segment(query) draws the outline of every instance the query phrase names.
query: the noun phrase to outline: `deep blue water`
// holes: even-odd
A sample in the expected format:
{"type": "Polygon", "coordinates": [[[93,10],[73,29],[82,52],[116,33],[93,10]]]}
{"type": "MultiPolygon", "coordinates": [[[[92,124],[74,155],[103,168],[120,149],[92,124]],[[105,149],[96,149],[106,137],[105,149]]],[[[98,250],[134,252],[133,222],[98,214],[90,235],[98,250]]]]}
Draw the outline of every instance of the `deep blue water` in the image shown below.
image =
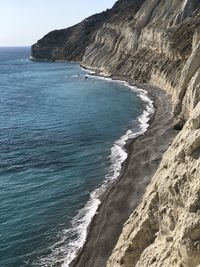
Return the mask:
{"type": "Polygon", "coordinates": [[[30,53],[29,48],[0,48],[0,206],[0,267],[42,266],[53,266],[59,261],[66,259],[66,266],[76,247],[84,240],[84,228],[98,204],[98,197],[90,194],[102,184],[106,178],[111,180],[117,166],[117,160],[124,156],[120,148],[120,141],[114,145],[116,141],[130,129],[138,131],[139,124],[137,118],[143,114],[144,105],[139,96],[124,85],[99,79],[92,78],[85,79],[86,72],[80,68],[78,64],[62,62],[34,62],[27,59],[30,53]]]}

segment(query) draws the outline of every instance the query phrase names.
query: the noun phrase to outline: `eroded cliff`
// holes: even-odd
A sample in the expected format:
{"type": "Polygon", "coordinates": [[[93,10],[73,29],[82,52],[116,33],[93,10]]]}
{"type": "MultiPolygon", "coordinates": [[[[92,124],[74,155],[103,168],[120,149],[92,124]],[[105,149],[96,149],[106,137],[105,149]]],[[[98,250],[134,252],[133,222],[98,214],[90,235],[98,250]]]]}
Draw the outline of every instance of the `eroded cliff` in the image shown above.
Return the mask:
{"type": "Polygon", "coordinates": [[[120,0],[114,5],[112,9],[108,9],[102,13],[96,14],[85,19],[81,22],[71,27],[64,29],[59,30],[55,30],[49,33],[42,38],[35,44],[32,47],[31,55],[33,59],[38,60],[50,60],[52,61],[57,60],[61,60],[76,61],[80,62],[85,54],[86,49],[90,44],[94,42],[96,33],[108,19],[118,17],[125,18],[129,16],[130,10],[135,10],[139,8],[139,3],[145,0],[137,0],[133,1],[127,0],[120,0]]]}
{"type": "Polygon", "coordinates": [[[190,118],[185,125],[168,150],[164,155],[160,166],[147,189],[142,202],[134,212],[124,226],[123,231],[119,240],[107,265],[109,267],[131,267],[135,266],[140,267],[149,266],[166,267],[173,266],[192,267],[199,266],[200,262],[200,157],[200,102],[193,111],[190,118]]]}
{"type": "MultiPolygon", "coordinates": [[[[178,89],[179,85],[180,75],[185,75],[182,71],[188,71],[182,67],[191,69],[190,66],[195,64],[189,62],[185,67],[186,62],[191,56],[193,39],[199,39],[197,29],[200,25],[200,17],[198,11],[200,7],[200,2],[196,1],[160,0],[148,1],[146,0],[138,10],[134,10],[136,13],[130,11],[129,17],[123,18],[119,15],[106,21],[100,29],[96,32],[95,41],[90,45],[87,48],[81,64],[86,67],[100,71],[104,75],[112,75],[148,83],[165,89],[168,93],[172,95],[174,102],[176,102],[176,115],[180,115],[181,119],[185,121],[188,117],[188,112],[181,112],[182,102],[189,101],[184,98],[186,95],[183,83],[181,91],[178,89]]],[[[194,60],[198,61],[198,55],[193,55],[194,60]]],[[[192,74],[186,73],[190,76],[192,74]]]]}
{"type": "Polygon", "coordinates": [[[191,267],[200,266],[200,117],[200,0],[118,0],[112,9],[100,14],[95,15],[85,20],[81,23],[71,28],[50,33],[32,47],[32,56],[37,59],[46,59],[51,60],[62,59],[80,61],[82,66],[92,69],[106,76],[113,76],[132,81],[137,81],[150,84],[166,90],[173,100],[173,110],[176,121],[175,126],[180,132],[165,154],[159,167],[145,193],[142,202],[130,217],[125,226],[117,244],[108,262],[106,267],[160,266],[165,267],[174,266],[191,267]]]}

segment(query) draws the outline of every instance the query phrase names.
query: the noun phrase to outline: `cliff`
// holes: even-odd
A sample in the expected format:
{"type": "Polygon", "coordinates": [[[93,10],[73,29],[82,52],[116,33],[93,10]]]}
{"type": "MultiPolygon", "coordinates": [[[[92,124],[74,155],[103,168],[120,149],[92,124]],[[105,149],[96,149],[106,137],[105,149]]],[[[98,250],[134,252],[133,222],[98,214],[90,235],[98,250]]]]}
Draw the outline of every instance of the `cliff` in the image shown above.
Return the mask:
{"type": "Polygon", "coordinates": [[[59,30],[55,30],[49,33],[32,46],[31,54],[33,59],[38,60],[50,60],[48,61],[61,60],[76,61],[80,62],[82,59],[88,46],[95,41],[96,31],[101,28],[104,23],[111,17],[119,16],[124,19],[129,13],[129,10],[135,9],[140,1],[136,0],[135,2],[126,0],[121,0],[114,5],[112,9],[108,9],[102,13],[96,14],[85,19],[81,22],[71,27],[64,29],[59,30]]]}
{"type": "Polygon", "coordinates": [[[187,95],[185,85],[181,85],[183,89],[178,89],[180,77],[182,71],[189,57],[191,56],[192,48],[198,40],[199,36],[198,29],[200,25],[200,17],[199,13],[200,3],[198,0],[155,0],[151,1],[147,0],[119,0],[110,10],[91,16],[75,26],[66,29],[53,31],[48,34],[32,46],[32,58],[40,60],[69,60],[81,62],[82,66],[93,69],[107,76],[118,76],[154,85],[165,89],[171,95],[175,103],[175,113],[183,123],[189,117],[189,112],[196,103],[192,103],[192,99],[186,99],[187,95]],[[182,110],[182,102],[186,103],[190,102],[191,107],[182,110]]]}
{"type": "Polygon", "coordinates": [[[96,71],[105,76],[113,76],[148,84],[164,89],[170,95],[173,102],[173,111],[176,122],[174,127],[180,132],[164,155],[159,167],[152,179],[140,204],[125,224],[122,233],[110,258],[107,263],[107,267],[160,266],[194,267],[200,265],[200,153],[200,5],[200,0],[118,0],[111,10],[95,15],[68,29],[52,32],[47,35],[32,47],[32,56],[36,59],[46,59],[51,60],[62,59],[80,61],[82,66],[96,71]]]}
{"type": "Polygon", "coordinates": [[[80,23],[76,25],[69,28],[59,30],[55,30],[51,32],[46,35],[34,45],[32,47],[32,55],[33,59],[40,60],[47,60],[52,61],[57,60],[80,61],[82,58],[89,43],[93,41],[92,33],[100,26],[106,17],[107,13],[103,11],[101,14],[97,14],[90,17],[84,20],[80,23]]]}
{"type": "Polygon", "coordinates": [[[162,0],[156,0],[152,1],[143,1],[143,5],[137,11],[135,15],[131,11],[129,17],[123,18],[119,15],[106,21],[101,28],[96,33],[95,42],[88,46],[81,64],[86,67],[98,70],[104,75],[112,75],[148,83],[165,89],[171,95],[175,103],[176,114],[184,121],[188,118],[190,107],[185,112],[181,110],[182,102],[188,102],[187,98],[186,89],[178,89],[180,77],[187,60],[191,55],[193,42],[193,38],[198,40],[198,33],[194,31],[200,26],[200,17],[198,13],[200,6],[200,2],[191,0],[185,1],[170,0],[166,1],[162,0]]]}
{"type": "Polygon", "coordinates": [[[124,226],[123,231],[111,257],[108,262],[107,267],[123,267],[121,266],[131,267],[135,266],[140,267],[148,266],[165,267],[173,266],[192,267],[199,266],[200,262],[200,166],[200,102],[193,111],[190,118],[163,157],[163,159],[158,169],[146,191],[142,202],[130,217],[124,226]]]}

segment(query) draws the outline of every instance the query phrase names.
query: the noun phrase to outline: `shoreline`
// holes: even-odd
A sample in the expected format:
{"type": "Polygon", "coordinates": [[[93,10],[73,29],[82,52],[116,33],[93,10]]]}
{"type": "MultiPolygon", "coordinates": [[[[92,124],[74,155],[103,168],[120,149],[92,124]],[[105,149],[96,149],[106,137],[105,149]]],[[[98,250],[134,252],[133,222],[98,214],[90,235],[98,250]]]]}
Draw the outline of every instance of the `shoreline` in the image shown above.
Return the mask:
{"type": "MultiPolygon", "coordinates": [[[[64,260],[57,262],[58,266],[66,267],[67,266],[71,266],[81,252],[87,240],[93,220],[99,209],[100,208],[105,196],[113,186],[117,180],[121,177],[123,170],[126,165],[127,159],[129,155],[129,145],[133,142],[140,136],[144,134],[147,131],[154,116],[155,109],[154,106],[154,99],[150,96],[148,92],[144,87],[144,86],[140,84],[136,85],[136,83],[132,84],[127,80],[124,80],[120,77],[105,77],[91,70],[84,68],[77,63],[73,62],[78,65],[87,72],[86,75],[90,74],[89,75],[95,79],[101,79],[112,82],[121,84],[126,87],[130,90],[137,94],[144,106],[143,114],[137,118],[140,128],[137,132],[134,132],[130,129],[123,135],[112,145],[114,145],[119,141],[125,137],[124,144],[119,146],[123,149],[125,154],[127,154],[126,158],[122,160],[121,167],[118,172],[117,176],[115,176],[111,179],[106,179],[106,175],[101,185],[90,193],[90,198],[86,204],[83,209],[79,210],[78,214],[74,218],[79,217],[79,213],[83,210],[88,209],[88,206],[92,207],[92,216],[89,221],[86,229],[83,230],[84,234],[81,238],[86,235],[84,243],[80,246],[79,250],[74,250],[75,253],[72,252],[70,256],[66,261],[64,260]],[[91,201],[95,201],[95,205],[91,206],[91,201]],[[131,131],[130,136],[127,132],[131,131]],[[138,120],[141,118],[143,120],[138,120]]],[[[34,59],[28,59],[32,61],[34,59]]],[[[43,60],[40,62],[44,62],[43,60]]],[[[63,61],[67,63],[67,61],[63,61]]]]}
{"type": "Polygon", "coordinates": [[[81,224],[77,227],[81,226],[83,227],[82,232],[75,242],[72,241],[70,244],[70,252],[66,259],[61,266],[64,267],[68,266],[76,259],[76,255],[81,251],[86,241],[91,223],[101,203],[104,198],[104,195],[107,191],[119,177],[122,169],[122,166],[126,160],[128,156],[128,144],[145,132],[146,132],[150,124],[150,121],[153,116],[155,109],[154,110],[153,100],[149,96],[147,91],[138,87],[130,85],[127,81],[118,80],[96,75],[93,71],[92,74],[89,70],[85,69],[83,70],[87,72],[85,77],[92,79],[98,79],[114,83],[121,84],[128,90],[130,90],[139,97],[144,107],[143,112],[136,120],[138,125],[138,129],[132,128],[128,129],[121,137],[114,142],[111,149],[111,153],[110,157],[113,157],[110,169],[114,169],[114,171],[108,172],[99,186],[90,193],[90,198],[82,209],[78,213],[72,220],[81,220],[81,224]],[[83,217],[78,219],[79,214],[83,214],[83,211],[87,211],[83,217]],[[117,151],[113,152],[112,150],[117,147],[117,151]]]}
{"type": "MultiPolygon", "coordinates": [[[[131,138],[126,141],[125,149],[128,156],[122,164],[119,176],[108,186],[100,199],[101,202],[87,229],[87,236],[84,244],[73,261],[68,265],[71,267],[102,267],[106,266],[106,262],[115,246],[122,229],[123,225],[136,207],[159,164],[162,156],[177,132],[173,130],[173,117],[171,113],[171,100],[164,90],[145,84],[141,84],[134,81],[125,80],[121,77],[103,77],[97,73],[91,74],[123,83],[127,86],[131,87],[135,86],[140,90],[147,92],[147,96],[153,103],[154,111],[149,117],[147,129],[134,138],[131,138]],[[132,162],[134,160],[141,162],[140,157],[138,158],[137,153],[143,150],[144,154],[148,154],[153,147],[150,145],[145,149],[143,144],[150,134],[149,132],[154,131],[158,124],[161,130],[167,132],[165,137],[160,136],[161,140],[159,142],[162,148],[159,149],[159,144],[153,142],[153,146],[159,150],[156,154],[155,162],[150,160],[146,162],[150,165],[147,169],[149,169],[149,174],[141,174],[138,176],[143,176],[142,179],[134,178],[132,182],[128,179],[127,175],[132,169],[133,173],[139,168],[135,163],[135,169],[133,169],[132,162]],[[128,208],[124,205],[123,200],[127,197],[125,202],[127,203],[132,194],[136,194],[130,202],[128,208]],[[166,115],[161,124],[159,119],[162,114],[166,115]],[[129,196],[122,190],[118,191],[120,186],[123,190],[124,185],[129,196]],[[128,181],[131,185],[129,189],[125,186],[128,181]],[[135,187],[138,189],[132,191],[131,187],[135,187]],[[160,105],[160,102],[165,103],[164,105],[160,105]],[[117,191],[120,195],[120,199],[118,196],[117,191]],[[139,189],[138,187],[137,183],[139,183],[139,189]]],[[[155,133],[155,139],[158,134],[159,133],[155,133]]]]}

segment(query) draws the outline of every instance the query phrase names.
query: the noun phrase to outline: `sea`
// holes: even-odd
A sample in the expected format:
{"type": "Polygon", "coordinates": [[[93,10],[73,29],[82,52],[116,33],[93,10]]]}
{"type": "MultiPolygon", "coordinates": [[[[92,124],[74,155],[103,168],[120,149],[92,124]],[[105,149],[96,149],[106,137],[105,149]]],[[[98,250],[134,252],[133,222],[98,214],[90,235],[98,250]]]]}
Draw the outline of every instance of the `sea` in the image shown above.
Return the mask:
{"type": "Polygon", "coordinates": [[[129,87],[127,83],[95,76],[90,72],[81,68],[78,63],[68,62],[42,62],[29,60],[30,54],[30,47],[0,47],[0,54],[0,267],[48,267],[58,266],[67,267],[84,243],[87,235],[87,228],[96,212],[106,188],[118,177],[122,163],[127,157],[125,146],[127,141],[145,132],[148,127],[148,122],[150,115],[153,111],[153,104],[146,92],[133,86],[129,87]]]}

